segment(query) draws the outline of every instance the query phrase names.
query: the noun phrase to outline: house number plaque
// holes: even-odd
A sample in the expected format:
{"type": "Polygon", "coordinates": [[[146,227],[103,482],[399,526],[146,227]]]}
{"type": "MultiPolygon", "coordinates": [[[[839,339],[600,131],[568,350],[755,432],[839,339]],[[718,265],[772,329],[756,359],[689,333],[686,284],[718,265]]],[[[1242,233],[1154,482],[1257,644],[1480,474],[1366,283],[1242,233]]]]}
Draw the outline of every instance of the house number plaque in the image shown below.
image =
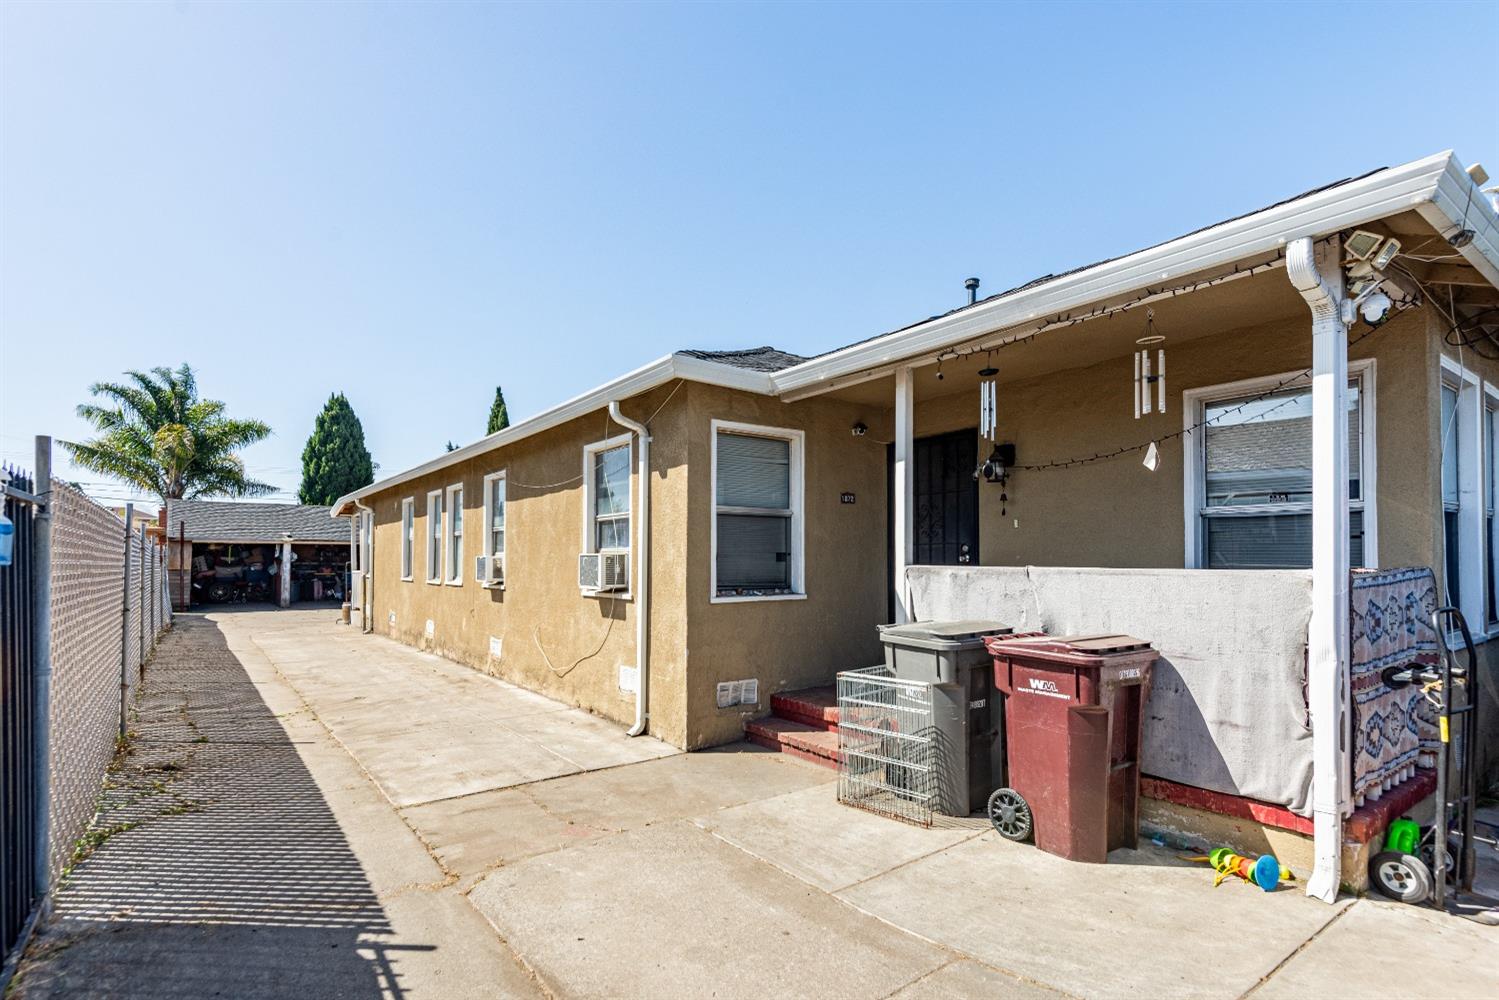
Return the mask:
{"type": "Polygon", "coordinates": [[[842,504],[854,504],[856,501],[856,495],[852,492],[844,492],[840,494],[840,500],[842,504]]]}

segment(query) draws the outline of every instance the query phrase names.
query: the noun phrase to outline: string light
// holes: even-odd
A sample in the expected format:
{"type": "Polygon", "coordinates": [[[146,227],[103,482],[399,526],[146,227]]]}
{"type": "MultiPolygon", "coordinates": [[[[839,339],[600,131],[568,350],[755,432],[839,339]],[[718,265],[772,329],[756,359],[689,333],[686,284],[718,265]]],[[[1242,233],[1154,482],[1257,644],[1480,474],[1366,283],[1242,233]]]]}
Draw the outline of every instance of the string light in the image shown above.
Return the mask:
{"type": "MultiPolygon", "coordinates": [[[[1015,466],[1020,471],[1043,471],[1079,467],[1115,459],[1149,449],[1153,445],[1158,446],[1162,443],[1184,437],[1245,409],[1310,376],[1313,370],[1308,368],[1288,376],[1269,388],[1212,417],[1200,420],[1189,426],[1136,444],[1092,455],[1031,465],[1015,466]]],[[[1353,346],[1372,335],[1385,325],[1372,327],[1350,341],[1348,347],[1353,346]]],[[[1261,412],[1258,416],[1264,416],[1296,401],[1296,397],[1292,397],[1261,412]]]]}

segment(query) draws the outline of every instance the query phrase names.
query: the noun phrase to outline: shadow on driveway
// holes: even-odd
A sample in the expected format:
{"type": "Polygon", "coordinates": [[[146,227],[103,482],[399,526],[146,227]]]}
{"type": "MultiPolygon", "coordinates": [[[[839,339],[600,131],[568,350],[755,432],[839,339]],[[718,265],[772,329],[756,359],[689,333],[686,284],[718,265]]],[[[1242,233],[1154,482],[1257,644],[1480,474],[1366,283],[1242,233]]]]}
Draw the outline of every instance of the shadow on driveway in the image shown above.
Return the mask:
{"type": "Polygon", "coordinates": [[[434,950],[434,945],[399,943],[357,857],[299,754],[211,620],[194,615],[179,616],[146,674],[130,749],[112,767],[100,811],[58,895],[49,928],[34,943],[18,977],[17,996],[142,998],[399,997],[398,952],[434,950]]]}

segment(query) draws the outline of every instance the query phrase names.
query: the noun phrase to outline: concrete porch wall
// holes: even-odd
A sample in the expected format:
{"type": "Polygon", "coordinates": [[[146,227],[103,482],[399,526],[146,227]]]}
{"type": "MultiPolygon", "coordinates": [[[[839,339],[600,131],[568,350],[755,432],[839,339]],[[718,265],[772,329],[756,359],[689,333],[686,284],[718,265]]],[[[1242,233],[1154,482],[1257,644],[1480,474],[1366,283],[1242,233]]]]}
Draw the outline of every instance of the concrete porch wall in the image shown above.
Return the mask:
{"type": "Polygon", "coordinates": [[[1142,747],[1143,772],[1179,783],[1278,804],[1304,815],[1309,811],[1313,748],[1303,688],[1311,583],[1309,571],[1132,570],[1049,567],[918,567],[907,571],[917,619],[994,618],[1020,629],[1041,628],[1055,634],[1124,633],[1151,641],[1161,653],[1153,678],[1142,747]]]}

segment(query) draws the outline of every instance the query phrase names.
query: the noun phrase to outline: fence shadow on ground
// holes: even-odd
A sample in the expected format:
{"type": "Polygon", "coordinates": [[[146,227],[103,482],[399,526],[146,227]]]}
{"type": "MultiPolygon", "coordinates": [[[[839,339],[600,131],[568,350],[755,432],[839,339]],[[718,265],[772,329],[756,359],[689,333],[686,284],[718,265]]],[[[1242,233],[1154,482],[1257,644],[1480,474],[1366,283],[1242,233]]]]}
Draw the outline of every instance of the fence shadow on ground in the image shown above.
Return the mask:
{"type": "Polygon", "coordinates": [[[399,952],[434,950],[434,945],[399,943],[379,899],[310,772],[211,620],[183,615],[157,655],[139,702],[132,750],[112,768],[103,808],[92,829],[93,852],[74,866],[56,899],[55,917],[35,946],[19,985],[21,995],[125,998],[400,997],[399,952]]]}

